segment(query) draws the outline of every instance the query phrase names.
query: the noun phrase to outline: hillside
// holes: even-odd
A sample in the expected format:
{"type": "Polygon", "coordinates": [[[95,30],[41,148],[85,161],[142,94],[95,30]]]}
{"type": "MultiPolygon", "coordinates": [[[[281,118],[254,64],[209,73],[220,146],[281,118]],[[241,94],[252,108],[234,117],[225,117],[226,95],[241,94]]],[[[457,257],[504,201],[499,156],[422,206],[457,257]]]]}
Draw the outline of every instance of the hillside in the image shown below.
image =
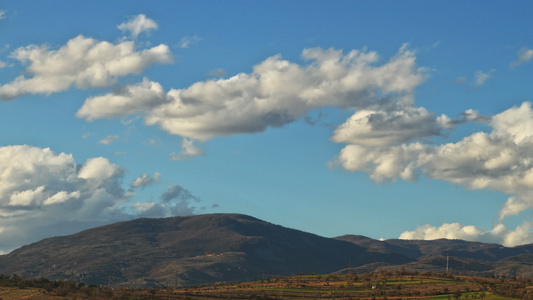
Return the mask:
{"type": "Polygon", "coordinates": [[[375,252],[349,242],[326,238],[268,223],[245,215],[229,214],[215,214],[159,219],[140,219],[91,229],[69,236],[49,238],[21,248],[0,257],[0,274],[22,274],[27,277],[45,277],[53,279],[71,278],[92,285],[120,284],[158,286],[179,284],[184,285],[199,284],[220,281],[243,281],[275,275],[291,275],[301,273],[329,273],[350,266],[358,266],[380,261],[395,264],[410,262],[408,258],[401,255],[375,252]]]}
{"type": "Polygon", "coordinates": [[[474,275],[533,277],[533,244],[510,248],[495,244],[450,240],[421,241],[395,240],[378,241],[364,236],[350,235],[334,238],[327,238],[269,223],[249,216],[236,214],[211,214],[185,217],[177,217],[158,219],[140,219],[94,228],[68,236],[50,238],[20,248],[0,257],[0,274],[23,274],[26,278],[45,277],[51,279],[73,279],[87,284],[119,286],[187,286],[207,283],[248,281],[256,279],[299,274],[336,274],[373,272],[377,270],[392,271],[404,269],[409,271],[443,273],[447,265],[452,273],[474,275]]]}
{"type": "MultiPolygon", "coordinates": [[[[409,270],[423,272],[444,272],[447,264],[449,270],[455,273],[462,273],[472,275],[478,275],[533,276],[533,244],[514,247],[507,247],[497,244],[444,239],[432,240],[405,240],[393,239],[381,241],[358,235],[345,235],[335,239],[353,243],[369,250],[386,254],[399,254],[414,260],[407,264],[394,266],[386,265],[378,266],[379,269],[388,270],[403,268],[409,270]]],[[[369,271],[367,267],[361,271],[369,271]]]]}

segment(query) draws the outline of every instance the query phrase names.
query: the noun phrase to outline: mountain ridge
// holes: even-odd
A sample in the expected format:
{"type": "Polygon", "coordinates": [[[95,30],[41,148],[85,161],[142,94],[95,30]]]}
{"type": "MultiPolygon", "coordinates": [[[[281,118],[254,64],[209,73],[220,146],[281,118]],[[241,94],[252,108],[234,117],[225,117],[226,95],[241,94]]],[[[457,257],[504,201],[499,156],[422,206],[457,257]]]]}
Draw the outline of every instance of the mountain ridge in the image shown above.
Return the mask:
{"type": "Polygon", "coordinates": [[[510,248],[499,245],[457,240],[418,241],[398,240],[379,241],[363,236],[349,235],[333,238],[322,237],[314,234],[273,224],[250,216],[239,214],[206,214],[193,216],[152,219],[144,218],[121,222],[89,229],[67,236],[47,238],[32,244],[26,245],[0,257],[0,274],[19,274],[29,277],[46,277],[52,279],[72,279],[98,285],[161,286],[204,284],[225,281],[246,281],[264,277],[292,275],[302,273],[363,272],[404,268],[422,271],[443,272],[443,255],[451,256],[451,266],[462,265],[464,273],[481,274],[524,274],[533,275],[533,244],[510,248]],[[520,261],[527,261],[525,266],[520,265],[520,261]]]}

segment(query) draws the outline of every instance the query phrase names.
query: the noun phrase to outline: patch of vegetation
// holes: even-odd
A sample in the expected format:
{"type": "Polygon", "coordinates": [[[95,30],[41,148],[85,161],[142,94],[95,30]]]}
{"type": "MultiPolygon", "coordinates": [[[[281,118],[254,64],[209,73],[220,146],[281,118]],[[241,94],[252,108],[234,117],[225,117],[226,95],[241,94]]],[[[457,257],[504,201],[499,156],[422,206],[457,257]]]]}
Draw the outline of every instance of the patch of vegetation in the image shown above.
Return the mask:
{"type": "Polygon", "coordinates": [[[107,286],[89,286],[69,280],[64,281],[58,280],[52,281],[45,278],[26,279],[18,275],[8,276],[0,275],[0,300],[13,299],[127,299],[131,300],[154,299],[188,299],[192,300],[215,299],[357,299],[380,300],[401,299],[464,300],[533,299],[533,284],[530,279],[520,278],[500,278],[457,276],[445,274],[398,272],[378,272],[362,274],[322,275],[302,275],[287,277],[273,277],[251,282],[227,283],[190,287],[158,288],[130,288],[107,286]]]}

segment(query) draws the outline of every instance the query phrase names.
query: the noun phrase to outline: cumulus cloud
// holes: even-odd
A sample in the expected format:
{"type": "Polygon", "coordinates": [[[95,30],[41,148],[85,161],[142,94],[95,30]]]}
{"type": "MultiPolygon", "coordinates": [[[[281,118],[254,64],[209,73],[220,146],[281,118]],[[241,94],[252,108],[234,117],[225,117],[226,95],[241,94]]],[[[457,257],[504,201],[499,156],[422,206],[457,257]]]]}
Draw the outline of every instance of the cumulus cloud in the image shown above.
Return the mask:
{"type": "Polygon", "coordinates": [[[485,83],[488,79],[492,77],[492,74],[496,71],[493,69],[487,72],[477,71],[476,70],[474,84],[478,86],[485,84],[485,83]]]}
{"type": "Polygon", "coordinates": [[[359,170],[369,172],[374,178],[390,179],[397,177],[403,172],[414,173],[415,169],[432,178],[440,179],[465,186],[472,189],[492,189],[510,193],[525,191],[533,187],[533,166],[530,162],[533,158],[531,154],[533,133],[529,128],[533,128],[533,113],[530,103],[526,102],[519,107],[514,107],[492,117],[490,124],[493,129],[491,133],[477,132],[455,143],[449,143],[441,145],[434,145],[415,142],[398,145],[387,146],[385,142],[380,144],[376,143],[370,145],[354,140],[342,150],[339,156],[339,161],[343,167],[349,170],[359,170]]]}
{"type": "MultiPolygon", "coordinates": [[[[0,235],[0,251],[7,251],[27,243],[54,235],[67,234],[98,225],[143,216],[141,211],[127,209],[133,196],[133,192],[125,190],[122,184],[124,169],[103,157],[91,158],[80,164],[75,161],[72,155],[64,153],[56,153],[47,148],[40,148],[23,145],[0,147],[0,227],[3,231],[0,235]]],[[[150,215],[160,217],[175,214],[190,214],[194,211],[189,200],[199,200],[184,189],[181,193],[175,187],[161,202],[153,205],[159,210],[152,210],[150,215]]],[[[152,179],[142,176],[133,183],[137,186],[144,186],[160,178],[157,172],[152,179]]]]}
{"type": "Polygon", "coordinates": [[[89,160],[79,169],[78,178],[92,180],[97,180],[101,182],[105,181],[118,176],[121,177],[123,172],[122,168],[116,165],[110,163],[108,159],[101,157],[87,159],[89,160]]]}
{"type": "Polygon", "coordinates": [[[517,52],[518,60],[513,62],[511,62],[510,66],[513,67],[520,65],[529,61],[533,58],[533,49],[530,49],[526,47],[524,47],[517,52]]]}
{"type": "Polygon", "coordinates": [[[125,41],[115,44],[103,41],[99,41],[79,35],[57,50],[53,50],[44,45],[39,46],[33,45],[19,48],[13,51],[10,56],[27,66],[25,73],[31,74],[31,78],[21,75],[11,82],[0,86],[0,100],[10,100],[28,94],[49,94],[66,90],[73,85],[80,89],[93,88],[101,88],[110,86],[116,82],[118,78],[131,74],[139,74],[153,64],[163,64],[173,62],[168,46],[162,44],[148,49],[137,51],[133,41],[125,41]]]}
{"type": "Polygon", "coordinates": [[[139,14],[130,20],[119,25],[117,27],[124,32],[130,32],[131,36],[135,39],[141,33],[145,32],[147,33],[151,30],[157,29],[158,27],[157,23],[151,19],[147,18],[144,14],[139,14]]]}
{"type": "MultiPolygon", "coordinates": [[[[457,142],[438,145],[417,141],[395,144],[399,140],[391,139],[388,134],[380,134],[382,130],[369,130],[364,136],[354,135],[352,139],[339,140],[348,144],[341,151],[336,162],[346,169],[352,171],[363,171],[369,173],[370,177],[376,181],[401,179],[412,180],[423,174],[427,177],[442,180],[463,186],[470,189],[485,189],[499,191],[509,194],[509,198],[500,211],[500,221],[509,216],[514,215],[533,207],[533,111],[529,102],[525,102],[519,106],[513,107],[489,118],[469,110],[462,115],[465,120],[485,121],[492,130],[491,132],[476,132],[457,142]],[[384,141],[368,143],[369,132],[382,137],[384,141]]],[[[530,236],[522,234],[525,229],[521,226],[519,231],[508,231],[504,238],[507,244],[519,244],[518,238],[523,236],[525,242],[530,241],[530,236]]],[[[438,232],[437,236],[446,237],[443,230],[457,227],[457,225],[447,225],[436,231],[431,227],[424,227],[425,237],[431,236],[431,232],[438,232]]],[[[472,227],[460,227],[463,231],[472,229],[472,227]]],[[[402,127],[391,121],[391,126],[402,127]]],[[[460,234],[455,229],[454,234],[460,234]]]]}
{"type": "MultiPolygon", "coordinates": [[[[179,135],[185,138],[203,141],[219,136],[261,132],[270,127],[279,127],[306,116],[309,111],[322,107],[331,106],[354,109],[372,109],[379,107],[403,105],[414,116],[417,112],[409,107],[413,102],[412,91],[425,79],[425,69],[417,67],[414,52],[403,46],[397,54],[387,62],[377,66],[378,56],[375,52],[353,50],[346,54],[339,50],[331,49],[326,50],[318,48],[304,50],[302,55],[309,63],[304,66],[282,59],[280,55],[270,57],[254,67],[251,74],[240,73],[227,79],[210,80],[196,83],[185,89],[171,89],[166,95],[165,99],[158,89],[157,100],[151,101],[146,98],[141,98],[150,104],[140,104],[136,94],[143,90],[130,86],[123,88],[129,92],[122,94],[121,103],[137,103],[132,107],[142,107],[147,125],[158,125],[170,134],[179,135]]],[[[114,96],[110,94],[88,99],[78,114],[79,117],[91,119],[130,114],[136,109],[114,110],[114,104],[106,101],[97,101],[93,99],[109,99],[114,96]],[[97,108],[90,102],[99,102],[97,108]]],[[[420,109],[417,114],[425,114],[420,109]]],[[[427,113],[427,118],[434,118],[427,113]]]]}
{"type": "Polygon", "coordinates": [[[391,111],[383,110],[359,110],[335,130],[332,140],[338,143],[357,144],[367,146],[382,146],[403,143],[416,138],[421,138],[441,135],[442,129],[450,126],[451,121],[449,119],[440,119],[422,107],[405,106],[391,111]]]}
{"type": "Polygon", "coordinates": [[[453,239],[458,239],[470,241],[479,241],[489,243],[496,243],[511,247],[533,242],[533,232],[531,232],[532,225],[529,221],[523,224],[518,226],[513,230],[509,230],[504,224],[497,224],[490,230],[486,230],[482,228],[469,225],[464,226],[458,223],[446,223],[438,227],[427,225],[421,226],[412,231],[408,231],[404,232],[400,235],[399,239],[416,240],[453,239]]]}
{"type": "Polygon", "coordinates": [[[70,154],[56,154],[48,148],[44,149],[22,145],[24,146],[9,146],[0,148],[0,216],[0,227],[4,227],[4,231],[0,238],[0,249],[4,250],[57,233],[53,231],[47,231],[48,227],[59,224],[73,223],[78,224],[68,231],[65,227],[64,232],[79,229],[88,223],[92,224],[101,223],[113,217],[115,206],[128,200],[128,195],[120,185],[120,181],[123,171],[119,166],[112,164],[106,159],[101,157],[89,159],[83,165],[78,165],[70,154]]]}
{"type": "Polygon", "coordinates": [[[142,82],[138,84],[126,86],[118,86],[110,93],[105,95],[88,98],[76,114],[77,117],[86,119],[90,121],[101,118],[109,118],[132,114],[146,111],[170,101],[160,84],[144,78],[142,82]]]}

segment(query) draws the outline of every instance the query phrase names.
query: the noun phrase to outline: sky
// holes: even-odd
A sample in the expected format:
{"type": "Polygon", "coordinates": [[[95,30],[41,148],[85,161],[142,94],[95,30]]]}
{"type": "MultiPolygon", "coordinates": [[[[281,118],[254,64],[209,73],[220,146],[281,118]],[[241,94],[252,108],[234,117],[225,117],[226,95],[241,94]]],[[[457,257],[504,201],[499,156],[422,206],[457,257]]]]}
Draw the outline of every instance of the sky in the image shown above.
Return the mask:
{"type": "Polygon", "coordinates": [[[453,238],[514,246],[533,242],[533,58],[532,3],[523,1],[190,1],[46,1],[0,1],[0,251],[4,253],[47,237],[70,234],[92,227],[142,217],[163,217],[213,213],[244,213],[272,223],[329,237],[355,233],[377,239],[424,239],[453,238]]]}

